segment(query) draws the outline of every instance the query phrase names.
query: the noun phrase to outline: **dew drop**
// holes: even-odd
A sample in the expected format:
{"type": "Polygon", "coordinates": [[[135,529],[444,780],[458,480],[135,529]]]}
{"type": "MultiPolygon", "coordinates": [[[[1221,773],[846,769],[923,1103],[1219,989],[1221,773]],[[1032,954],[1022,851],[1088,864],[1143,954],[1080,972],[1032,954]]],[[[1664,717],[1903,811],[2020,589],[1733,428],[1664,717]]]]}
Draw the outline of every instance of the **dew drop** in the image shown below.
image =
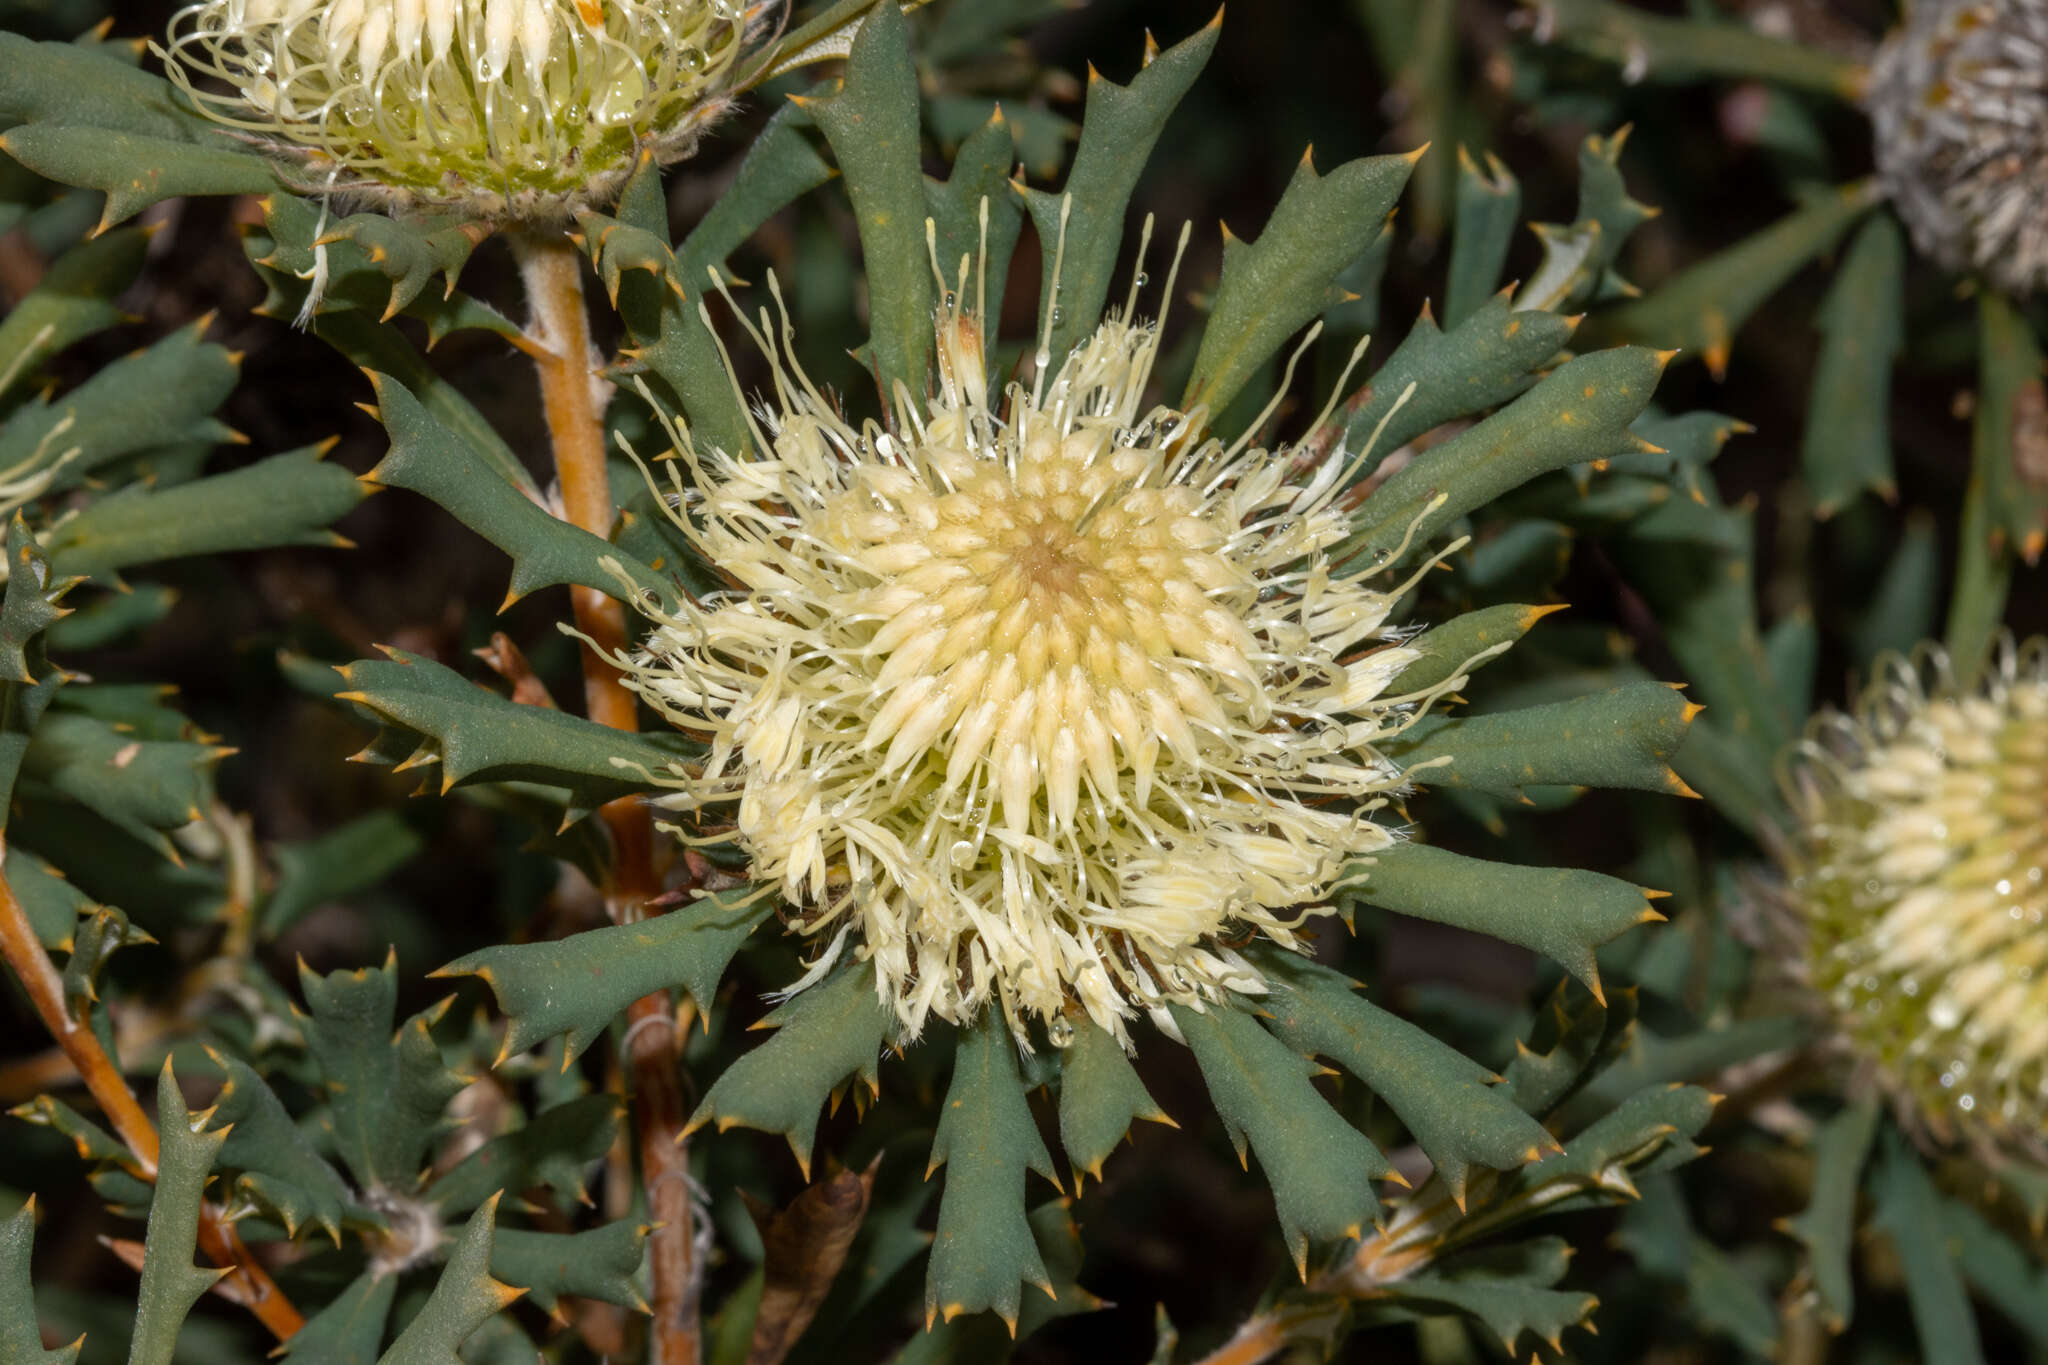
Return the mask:
{"type": "Polygon", "coordinates": [[[1139,288],[1143,288],[1149,284],[1149,273],[1140,270],[1135,277],[1135,285],[1139,288]]]}
{"type": "Polygon", "coordinates": [[[1065,1049],[1073,1043],[1075,1036],[1074,1025],[1064,1016],[1056,1016],[1047,1023],[1047,1037],[1055,1048],[1065,1049]]]}

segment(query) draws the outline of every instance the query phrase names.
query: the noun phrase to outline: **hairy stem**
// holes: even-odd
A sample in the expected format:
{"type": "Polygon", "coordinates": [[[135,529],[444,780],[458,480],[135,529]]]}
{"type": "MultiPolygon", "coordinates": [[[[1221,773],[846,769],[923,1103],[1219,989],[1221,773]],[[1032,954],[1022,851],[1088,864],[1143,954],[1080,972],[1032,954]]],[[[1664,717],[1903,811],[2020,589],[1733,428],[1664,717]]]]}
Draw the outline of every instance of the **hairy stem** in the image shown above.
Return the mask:
{"type": "MultiPolygon", "coordinates": [[[[73,1018],[65,1005],[62,979],[35,936],[24,911],[4,878],[0,876],[0,949],[42,1020],[65,1053],[113,1129],[135,1157],[142,1177],[154,1180],[158,1167],[159,1139],[154,1125],[135,1097],[126,1080],[89,1026],[73,1018]]],[[[216,1288],[226,1297],[247,1307],[280,1341],[290,1338],[304,1323],[303,1317],[253,1257],[216,1205],[202,1203],[198,1233],[199,1246],[214,1263],[232,1271],[216,1288]]]]}
{"type": "MultiPolygon", "coordinates": [[[[649,1238],[653,1285],[652,1365],[695,1365],[700,1357],[697,1269],[693,1252],[694,1211],[682,1130],[686,1117],[680,1075],[680,1035],[668,993],[656,991],[631,1005],[626,1047],[643,1179],[656,1231],[649,1238]]],[[[603,418],[604,386],[595,377],[580,253],[565,238],[522,234],[512,238],[532,312],[529,329],[565,519],[601,537],[609,537],[615,513],[607,472],[603,418]]],[[[581,587],[571,589],[575,621],[589,642],[581,650],[588,717],[624,732],[638,729],[636,700],[606,654],[623,648],[627,639],[623,604],[602,593],[581,587]]],[[[614,861],[603,894],[614,922],[641,919],[662,888],[655,870],[651,820],[644,804],[625,797],[598,812],[612,838],[614,861]]]]}

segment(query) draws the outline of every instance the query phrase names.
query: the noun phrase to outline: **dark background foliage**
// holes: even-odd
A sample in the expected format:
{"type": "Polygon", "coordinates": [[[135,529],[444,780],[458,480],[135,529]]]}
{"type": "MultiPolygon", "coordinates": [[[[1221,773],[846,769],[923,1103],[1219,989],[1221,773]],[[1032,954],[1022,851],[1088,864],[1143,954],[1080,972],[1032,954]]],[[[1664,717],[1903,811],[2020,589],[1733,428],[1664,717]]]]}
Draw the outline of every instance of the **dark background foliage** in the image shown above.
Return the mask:
{"type": "MultiPolygon", "coordinates": [[[[97,677],[173,680],[190,715],[243,751],[221,769],[222,795],[268,839],[305,839],[396,798],[408,777],[343,762],[367,737],[349,721],[280,681],[280,650],[340,660],[393,644],[483,676],[468,654],[501,629],[523,646],[560,697],[577,695],[573,653],[551,624],[568,614],[559,588],[495,616],[503,559],[422,499],[387,492],[341,524],[355,550],[285,550],[174,569],[183,600],[137,647],[81,661],[97,677]]],[[[1659,396],[1670,409],[1716,408],[1753,424],[1715,466],[1726,498],[1756,501],[1762,593],[1774,614],[1805,605],[1829,628],[1863,606],[1874,572],[1911,518],[1952,533],[1966,470],[1967,317],[1945,280],[1915,277],[1910,285],[1918,357],[1895,391],[1899,505],[1864,503],[1815,528],[1792,478],[1816,339],[1809,321],[1821,284],[1801,277],[1740,336],[1725,382],[1693,363],[1674,366],[1659,396]]],[[[1417,145],[1422,123],[1409,89],[1386,73],[1347,0],[1249,0],[1230,9],[1215,59],[1163,139],[1136,201],[1168,228],[1195,223],[1179,309],[1214,281],[1222,224],[1250,239],[1311,144],[1318,166],[1417,145]]],[[[1470,0],[1461,9],[1460,82],[1477,117],[1463,130],[1441,130],[1417,180],[1434,181],[1464,139],[1492,148],[1522,181],[1525,217],[1570,220],[1582,136],[1635,122],[1621,167],[1635,196],[1666,210],[1634,238],[1624,273],[1648,285],[1784,213],[1795,165],[1759,124],[1756,89],[1646,87],[1529,107],[1519,102],[1506,5],[1470,0]]],[[[1034,1361],[1141,1361],[1150,1354],[1155,1302],[1199,1337],[1223,1333],[1285,1265],[1263,1184],[1238,1170],[1217,1134],[1196,1123],[1181,1131],[1140,1124],[1142,1158],[1120,1161],[1076,1206],[1091,1252],[1081,1280],[1116,1306],[1048,1328],[1019,1357],[1034,1361]]],[[[62,365],[77,378],[122,348],[217,311],[211,336],[247,353],[244,381],[225,414],[259,454],[339,436],[335,458],[360,473],[383,453],[383,430],[355,408],[370,392],[320,341],[251,312],[263,295],[236,241],[250,206],[211,199],[165,205],[144,281],[125,303],[140,319],[104,347],[78,349],[62,365]]],[[[420,800],[403,807],[431,849],[378,892],[312,914],[277,949],[271,966],[287,980],[295,953],[318,969],[376,961],[391,942],[418,1005],[429,999],[424,971],[483,944],[554,935],[599,921],[596,900],[473,803],[420,800]]],[[[1210,18],[1191,0],[1095,0],[1032,31],[1028,59],[983,74],[1009,102],[1077,120],[1088,63],[1121,80],[1135,71],[1147,29],[1170,43],[1210,18]]],[[[1539,967],[1513,948],[1417,923],[1374,940],[1373,999],[1425,1019],[1506,1020],[1539,981],[1539,967]]],[[[831,355],[858,340],[851,219],[836,200],[814,195],[776,220],[739,265],[744,275],[777,268],[791,284],[808,355],[831,355]]],[[[471,331],[447,341],[434,357],[537,469],[539,423],[527,362],[494,338],[471,331]]],[[[1619,800],[1594,799],[1526,820],[1499,856],[1612,869],[1644,852],[1619,800]]],[[[1585,546],[1561,582],[1580,628],[1616,631],[1659,677],[1676,673],[1647,613],[1596,547],[1585,546]]],[[[1424,190],[1404,202],[1377,330],[1395,343],[1442,280],[1441,214],[1424,190]]],[[[671,178],[674,220],[686,227],[716,195],[770,101],[760,100],[671,178]]],[[[1815,40],[1853,45],[1878,31],[1874,4],[1815,0],[1793,10],[1815,40]]],[[[88,1194],[49,1226],[49,1274],[87,1265],[95,1209],[88,1194]]],[[[1867,130],[1839,107],[1818,113],[1834,171],[1844,178],[1868,169],[1867,130]]],[[[1202,1115],[1201,1079],[1181,1054],[1149,1077],[1169,1113],[1202,1115]]],[[[487,247],[467,270],[465,288],[515,310],[508,258],[487,247]]],[[[786,1199],[797,1178],[779,1143],[763,1138],[748,1171],[786,1199]]],[[[1711,1216],[1759,1232],[1774,1208],[1771,1172],[1758,1171],[1753,1207],[1732,1201],[1711,1216]]],[[[119,3],[112,13],[117,34],[162,33],[172,3],[119,3]]],[[[9,8],[8,26],[59,37],[91,15],[9,8]]],[[[1610,1302],[1602,1329],[1622,1338],[1651,1304],[1610,1302]]],[[[1847,660],[1831,648],[1821,661],[1822,696],[1841,697],[1847,660]]],[[[0,1052],[26,1056],[43,1041],[18,1013],[0,1052]]],[[[1598,1290],[1602,1240],[1587,1237],[1576,1278],[1598,1290]]],[[[1385,1338],[1354,1339],[1343,1359],[1394,1361],[1385,1338]]],[[[740,981],[732,1008],[750,1018],[761,982],[740,981]]],[[[1697,811],[1654,835],[1711,834],[1697,811]]],[[[821,1151],[852,1140],[845,1113],[822,1134],[821,1151]]],[[[2047,612],[2017,595],[2018,624],[2038,628],[2047,612]]],[[[899,1081],[908,1097],[937,1081],[913,1067],[899,1081]]],[[[1487,836],[1445,825],[1443,841],[1483,846],[1487,836]]],[[[30,1150],[54,1169],[70,1158],[41,1142],[30,1150]]],[[[1012,331],[1036,295],[1012,291],[1012,331]]],[[[1534,242],[1523,240],[1510,264],[1534,267],[1534,242]]],[[[860,382],[850,362],[827,375],[845,386],[860,382]]],[[[1313,409],[1332,375],[1298,394],[1313,409]]],[[[122,967],[146,975],[151,958],[137,952],[122,967]]]]}

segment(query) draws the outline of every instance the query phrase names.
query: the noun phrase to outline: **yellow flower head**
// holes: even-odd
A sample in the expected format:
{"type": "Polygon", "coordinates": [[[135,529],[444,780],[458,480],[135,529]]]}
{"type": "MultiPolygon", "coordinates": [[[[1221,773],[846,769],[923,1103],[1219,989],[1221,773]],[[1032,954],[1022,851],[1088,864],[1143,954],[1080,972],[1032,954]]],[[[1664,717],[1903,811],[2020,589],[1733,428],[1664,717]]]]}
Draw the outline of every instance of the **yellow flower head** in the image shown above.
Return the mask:
{"type": "Polygon", "coordinates": [[[2038,1147],[2048,1138],[2048,785],[2048,639],[2017,648],[2003,640],[1978,687],[1958,687],[1940,650],[1926,647],[1913,662],[1889,658],[1851,717],[1831,712],[1817,718],[1785,774],[1784,786],[1798,821],[1782,855],[1798,927],[1798,969],[1849,1045],[1881,1075],[1908,1121],[1936,1138],[2011,1139],[2038,1147]]]}
{"type": "Polygon", "coordinates": [[[1328,555],[1351,531],[1340,497],[1357,463],[1205,436],[1205,414],[1145,406],[1160,333],[1125,306],[1053,367],[1041,347],[1032,383],[1013,382],[991,403],[980,314],[953,301],[936,313],[939,390],[916,403],[899,386],[892,430],[849,424],[786,350],[755,334],[776,369],[753,452],[701,451],[678,431],[677,524],[733,588],[660,617],[629,677],[648,702],[711,742],[707,760],[672,805],[729,805],[755,874],[794,904],[797,928],[871,957],[879,990],[913,1037],[932,1015],[963,1023],[994,1003],[1022,1038],[1032,1016],[1061,1044],[1074,1008],[1123,1039],[1138,1012],[1264,990],[1261,976],[1232,946],[1260,931],[1282,943],[1358,860],[1392,841],[1367,815],[1404,778],[1375,748],[1462,676],[1422,696],[1384,695],[1416,651],[1389,645],[1388,613],[1406,586],[1370,587],[1375,568],[1340,569],[1328,555]]]}
{"type": "Polygon", "coordinates": [[[209,117],[251,135],[283,159],[306,188],[335,188],[410,206],[451,209],[493,219],[558,220],[613,196],[645,147],[665,162],[688,155],[705,129],[730,103],[722,92],[750,31],[774,6],[730,0],[199,0],[174,16],[165,55],[168,73],[209,117]]]}

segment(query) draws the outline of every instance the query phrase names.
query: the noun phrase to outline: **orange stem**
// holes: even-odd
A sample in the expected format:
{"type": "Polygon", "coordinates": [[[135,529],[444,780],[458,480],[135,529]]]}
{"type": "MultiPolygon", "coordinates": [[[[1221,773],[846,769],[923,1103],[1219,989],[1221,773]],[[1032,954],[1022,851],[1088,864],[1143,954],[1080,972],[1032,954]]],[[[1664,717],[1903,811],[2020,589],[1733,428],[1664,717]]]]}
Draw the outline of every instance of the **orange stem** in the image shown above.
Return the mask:
{"type": "MultiPolygon", "coordinates": [[[[72,1017],[65,1004],[62,979],[35,937],[25,913],[4,878],[0,876],[0,949],[43,1021],[77,1071],[111,1126],[136,1158],[140,1174],[153,1182],[158,1168],[159,1138],[154,1125],[90,1027],[72,1017]]],[[[198,1233],[199,1246],[214,1263],[232,1271],[216,1288],[232,1301],[243,1304],[281,1341],[292,1337],[305,1320],[252,1255],[216,1205],[202,1203],[198,1233]]]]}
{"type": "MultiPolygon", "coordinates": [[[[648,1239],[653,1283],[652,1365],[696,1365],[700,1358],[698,1283],[693,1247],[694,1211],[682,1132],[685,1120],[680,1071],[680,1035],[668,993],[655,991],[629,1008],[628,1054],[642,1174],[656,1231],[648,1239]]],[[[564,237],[521,234],[512,238],[532,313],[527,339],[539,373],[542,402],[555,460],[564,519],[608,539],[616,513],[606,464],[602,387],[597,379],[584,295],[582,254],[564,237]]],[[[588,639],[581,649],[588,717],[629,733],[638,729],[637,700],[608,656],[627,644],[624,605],[594,589],[574,587],[571,600],[578,628],[588,639]]],[[[603,895],[614,922],[638,920],[662,887],[655,871],[651,820],[645,805],[625,797],[598,811],[612,838],[614,863],[603,895]]]]}

